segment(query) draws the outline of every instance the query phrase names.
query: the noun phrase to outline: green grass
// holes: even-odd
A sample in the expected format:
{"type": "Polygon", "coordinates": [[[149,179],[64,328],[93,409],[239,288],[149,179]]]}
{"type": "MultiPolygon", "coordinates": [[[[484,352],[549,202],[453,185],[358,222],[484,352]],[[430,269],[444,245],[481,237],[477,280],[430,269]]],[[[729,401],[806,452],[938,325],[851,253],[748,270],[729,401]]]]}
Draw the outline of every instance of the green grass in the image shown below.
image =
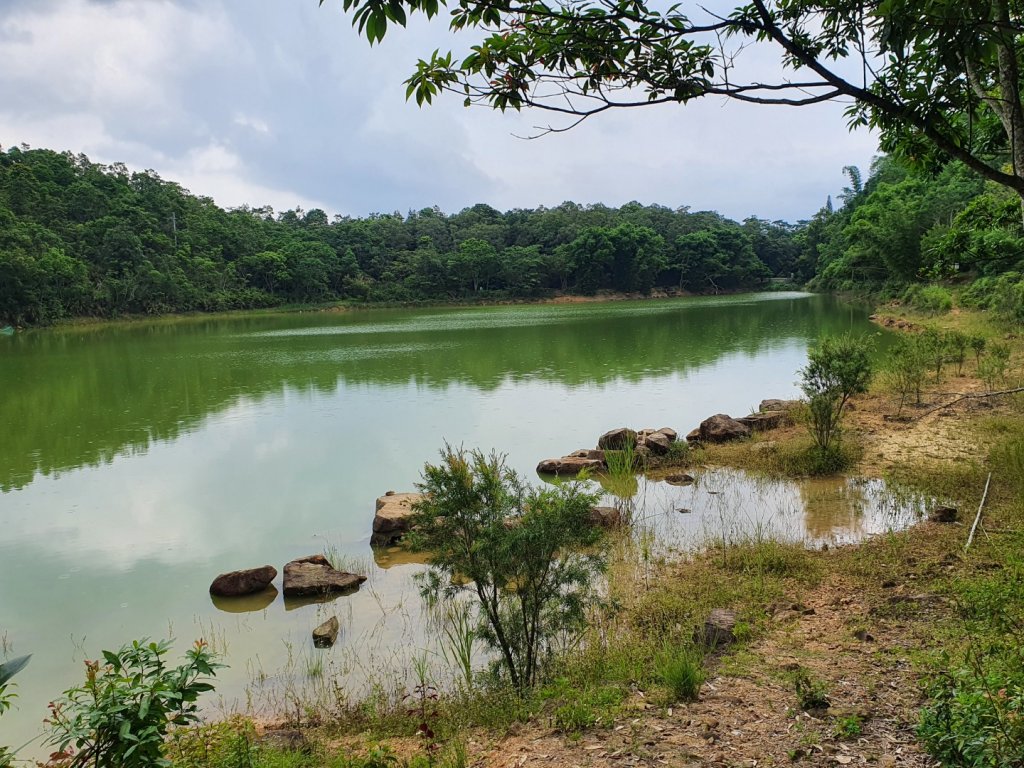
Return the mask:
{"type": "Polygon", "coordinates": [[[655,657],[655,673],[660,683],[668,690],[672,702],[696,701],[707,676],[703,666],[703,656],[699,651],[691,646],[668,646],[655,657]]]}

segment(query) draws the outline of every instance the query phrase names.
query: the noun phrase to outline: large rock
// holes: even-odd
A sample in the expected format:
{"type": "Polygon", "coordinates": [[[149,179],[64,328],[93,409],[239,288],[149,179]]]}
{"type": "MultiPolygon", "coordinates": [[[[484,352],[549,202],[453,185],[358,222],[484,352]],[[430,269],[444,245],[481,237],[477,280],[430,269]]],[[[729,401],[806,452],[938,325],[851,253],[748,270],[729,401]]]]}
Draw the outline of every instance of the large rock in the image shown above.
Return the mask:
{"type": "Polygon", "coordinates": [[[668,453],[671,447],[671,441],[667,435],[661,432],[654,432],[644,437],[641,446],[646,448],[656,455],[664,455],[668,453]]]}
{"type": "Polygon", "coordinates": [[[736,639],[734,630],[738,619],[737,613],[732,610],[719,608],[712,611],[702,627],[695,631],[694,640],[697,644],[702,645],[709,649],[713,649],[734,643],[736,639]]]}
{"type": "Polygon", "coordinates": [[[624,427],[609,431],[602,435],[598,441],[598,448],[604,450],[625,450],[627,446],[632,447],[636,446],[638,434],[633,430],[624,427]]]}
{"type": "Polygon", "coordinates": [[[621,524],[621,513],[617,508],[606,506],[596,506],[591,508],[589,518],[591,524],[607,528],[614,528],[621,524]]]}
{"type": "Polygon", "coordinates": [[[323,555],[313,555],[288,562],[284,567],[283,592],[285,597],[313,596],[353,590],[366,580],[365,576],[337,570],[331,566],[323,555]]]}
{"type": "Polygon", "coordinates": [[[581,471],[585,470],[598,471],[605,468],[605,463],[603,459],[581,457],[576,455],[542,460],[537,467],[537,472],[544,474],[569,475],[575,476],[581,471]]]}
{"type": "Polygon", "coordinates": [[[235,597],[260,592],[267,588],[276,577],[278,572],[272,565],[266,565],[257,568],[234,571],[218,575],[211,584],[209,590],[212,595],[223,597],[235,597]]]}
{"type": "Polygon", "coordinates": [[[775,429],[790,421],[789,412],[784,410],[769,410],[767,411],[760,411],[738,419],[736,420],[748,426],[754,432],[760,432],[775,429]]]}
{"type": "Polygon", "coordinates": [[[332,616],[331,618],[321,624],[313,630],[312,635],[314,646],[320,648],[331,647],[336,642],[340,627],[339,621],[336,616],[332,616]]]}
{"type": "Polygon", "coordinates": [[[376,510],[372,528],[373,529],[372,544],[388,544],[397,540],[410,529],[412,517],[415,513],[413,505],[422,500],[424,495],[417,493],[396,493],[391,491],[376,500],[376,510]]]}
{"type": "Polygon", "coordinates": [[[751,431],[748,426],[725,414],[716,414],[702,421],[699,428],[700,442],[721,443],[751,436],[751,431]]]}
{"type": "Polygon", "coordinates": [[[790,411],[800,406],[801,400],[764,399],[759,405],[759,412],[778,411],[790,411]]]}

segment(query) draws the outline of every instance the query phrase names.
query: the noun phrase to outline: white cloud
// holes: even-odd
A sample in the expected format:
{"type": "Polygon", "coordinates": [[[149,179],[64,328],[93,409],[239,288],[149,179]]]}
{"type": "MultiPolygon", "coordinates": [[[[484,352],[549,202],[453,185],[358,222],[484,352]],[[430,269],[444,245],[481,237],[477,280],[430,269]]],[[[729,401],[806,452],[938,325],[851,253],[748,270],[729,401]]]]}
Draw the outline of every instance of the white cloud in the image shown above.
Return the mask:
{"type": "MultiPolygon", "coordinates": [[[[793,220],[810,216],[842,183],[842,166],[869,163],[875,140],[868,132],[848,133],[838,104],[799,109],[747,107],[708,100],[684,106],[648,107],[602,115],[569,132],[532,141],[518,140],[549,120],[544,113],[503,114],[463,107],[457,97],[444,97],[425,110],[405,101],[403,83],[419,57],[433,50],[465,47],[466,38],[453,41],[444,23],[416,20],[371,50],[336,4],[285,4],[275,0],[248,2],[172,0],[53,0],[15,5],[0,23],[0,141],[81,151],[100,162],[123,161],[134,168],[151,168],[226,206],[269,203],[279,210],[297,205],[356,215],[437,205],[451,212],[480,201],[502,208],[555,205],[565,200],[619,204],[631,200],[720,211],[737,219],[752,214],[793,220]]],[[[748,66],[772,68],[774,54],[752,51],[748,66]]]]}

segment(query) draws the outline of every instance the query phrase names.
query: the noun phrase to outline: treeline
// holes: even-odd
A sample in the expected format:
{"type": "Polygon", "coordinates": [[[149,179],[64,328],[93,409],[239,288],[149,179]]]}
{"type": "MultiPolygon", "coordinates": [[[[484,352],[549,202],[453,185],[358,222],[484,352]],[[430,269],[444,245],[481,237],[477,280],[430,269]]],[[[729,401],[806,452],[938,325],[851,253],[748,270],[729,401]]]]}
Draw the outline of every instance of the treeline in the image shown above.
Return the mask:
{"type": "Polygon", "coordinates": [[[557,291],[586,294],[604,290],[645,293],[659,287],[701,293],[755,288],[776,274],[803,281],[811,276],[810,264],[802,264],[794,226],[750,218],[741,224],[715,214],[631,203],[620,208],[566,203],[555,208],[501,212],[481,204],[449,216],[436,209],[330,220],[322,210],[275,212],[266,207],[225,210],[150,171],[130,172],[122,165],[102,166],[83,156],[38,149],[12,148],[0,153],[0,323],[39,324],[70,316],[116,316],[121,314],[242,308],[343,299],[369,302],[543,297],[557,291]]]}
{"type": "Polygon", "coordinates": [[[866,182],[855,167],[845,169],[850,182],[835,209],[830,202],[809,220],[793,224],[750,217],[740,224],[714,213],[630,203],[619,208],[568,202],[554,208],[516,209],[502,213],[482,203],[450,216],[433,207],[416,212],[330,218],[321,210],[221,209],[210,199],[194,195],[152,171],[131,172],[122,165],[101,166],[80,155],[12,147],[0,153],[0,324],[33,325],[69,317],[221,310],[328,301],[393,302],[529,299],[564,293],[679,291],[713,293],[759,288],[773,277],[823,290],[853,290],[897,297],[921,283],[982,278],[976,290],[963,295],[983,306],[1017,295],[1024,319],[1024,239],[1019,198],[990,186],[955,162],[930,175],[912,172],[886,157],[876,161],[866,182]]]}
{"type": "Polygon", "coordinates": [[[948,310],[952,300],[947,286],[961,286],[960,301],[965,305],[996,310],[1024,322],[1024,234],[1021,197],[982,180],[959,163],[949,163],[936,173],[916,173],[886,157],[876,159],[867,182],[862,182],[858,168],[845,168],[849,181],[839,211],[827,206],[802,228],[803,240],[811,251],[805,256],[817,266],[810,287],[825,290],[867,292],[884,299],[902,299],[931,311],[948,310]]]}

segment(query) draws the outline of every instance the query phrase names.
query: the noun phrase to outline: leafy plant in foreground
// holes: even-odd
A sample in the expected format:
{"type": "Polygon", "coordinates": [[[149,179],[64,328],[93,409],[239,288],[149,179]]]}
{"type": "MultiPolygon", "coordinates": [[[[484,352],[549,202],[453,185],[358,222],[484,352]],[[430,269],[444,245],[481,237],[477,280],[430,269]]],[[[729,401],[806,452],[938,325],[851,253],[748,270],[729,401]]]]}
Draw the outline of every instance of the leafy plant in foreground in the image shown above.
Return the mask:
{"type": "MultiPolygon", "coordinates": [[[[29,654],[0,664],[0,716],[9,709],[12,701],[16,696],[9,688],[8,683],[14,675],[26,666],[31,657],[29,654]]],[[[0,768],[6,768],[12,764],[14,754],[5,745],[0,745],[0,768]]]]}
{"type": "Polygon", "coordinates": [[[852,395],[865,392],[873,372],[870,354],[871,344],[869,338],[848,335],[822,338],[808,353],[808,365],[801,370],[801,388],[808,399],[808,426],[817,451],[821,456],[828,456],[834,453],[841,434],[841,421],[845,407],[852,395]]]}
{"type": "Polygon", "coordinates": [[[50,743],[66,754],[72,748],[70,766],[116,766],[120,768],[148,768],[171,765],[163,755],[164,740],[170,725],[186,725],[198,721],[197,700],[200,694],[214,689],[208,681],[219,667],[204,641],[198,640],[186,654],[185,663],[170,669],[164,659],[170,647],[170,641],[155,642],[135,641],[115,652],[103,651],[103,661],[86,661],[86,679],[84,685],[66,690],[63,698],[50,705],[50,743]]]}
{"type": "Polygon", "coordinates": [[[502,456],[444,447],[439,465],[426,465],[420,487],[425,497],[417,506],[412,545],[430,553],[431,568],[423,582],[423,596],[433,600],[453,599],[465,589],[475,594],[478,613],[477,635],[499,653],[500,663],[516,690],[523,691],[536,683],[542,664],[559,642],[576,637],[585,625],[586,609],[594,598],[592,580],[604,567],[604,557],[592,549],[602,534],[589,521],[590,509],[599,499],[576,482],[545,490],[529,487],[506,465],[502,456]]]}

